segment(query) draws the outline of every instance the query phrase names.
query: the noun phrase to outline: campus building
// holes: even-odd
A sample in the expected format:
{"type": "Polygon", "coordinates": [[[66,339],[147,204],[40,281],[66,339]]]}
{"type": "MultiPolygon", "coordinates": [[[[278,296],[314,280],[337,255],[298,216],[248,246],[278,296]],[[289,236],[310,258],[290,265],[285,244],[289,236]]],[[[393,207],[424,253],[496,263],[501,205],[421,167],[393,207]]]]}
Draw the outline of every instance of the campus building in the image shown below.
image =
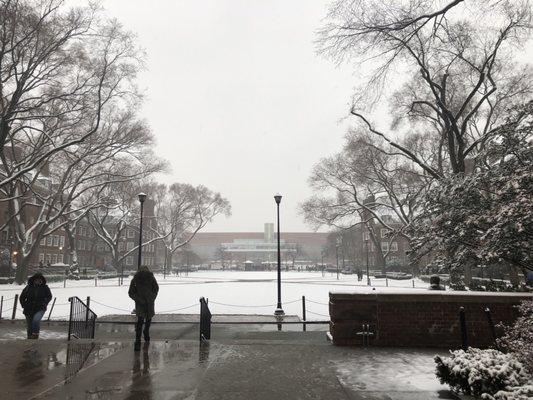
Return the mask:
{"type": "MultiPolygon", "coordinates": [[[[277,234],[272,223],[266,223],[262,232],[198,232],[189,244],[189,248],[195,253],[206,263],[212,263],[216,262],[228,265],[242,265],[247,261],[255,264],[264,263],[273,263],[277,261],[277,234]]],[[[292,263],[298,261],[307,261],[309,264],[319,262],[324,248],[327,242],[328,233],[314,232],[282,232],[280,238],[280,250],[283,263],[292,263]]]]}

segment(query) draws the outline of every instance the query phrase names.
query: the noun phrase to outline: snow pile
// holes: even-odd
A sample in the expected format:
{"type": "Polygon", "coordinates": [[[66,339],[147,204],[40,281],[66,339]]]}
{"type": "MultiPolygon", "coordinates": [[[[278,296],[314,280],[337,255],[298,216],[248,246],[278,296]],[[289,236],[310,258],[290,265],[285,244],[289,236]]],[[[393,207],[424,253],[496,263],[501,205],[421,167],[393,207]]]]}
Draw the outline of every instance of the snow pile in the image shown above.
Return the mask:
{"type": "Polygon", "coordinates": [[[450,352],[450,357],[444,358],[436,356],[437,369],[436,373],[441,383],[446,383],[456,392],[460,391],[468,395],[480,396],[484,399],[491,400],[515,400],[528,399],[531,392],[528,386],[532,384],[531,378],[523,364],[512,354],[505,354],[497,350],[491,349],[482,350],[475,348],[471,348],[466,351],[460,350],[450,352]]]}

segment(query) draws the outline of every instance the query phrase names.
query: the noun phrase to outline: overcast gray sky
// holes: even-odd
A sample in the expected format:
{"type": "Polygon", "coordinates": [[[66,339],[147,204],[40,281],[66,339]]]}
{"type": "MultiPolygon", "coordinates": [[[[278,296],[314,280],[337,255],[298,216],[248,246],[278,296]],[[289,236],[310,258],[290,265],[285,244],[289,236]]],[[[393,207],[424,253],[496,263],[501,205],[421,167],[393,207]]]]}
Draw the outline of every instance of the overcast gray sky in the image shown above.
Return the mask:
{"type": "Polygon", "coordinates": [[[140,45],[147,50],[147,71],[141,75],[140,85],[148,95],[142,112],[150,123],[158,140],[157,153],[171,162],[172,174],[160,178],[166,182],[186,182],[204,185],[223,194],[232,204],[233,214],[230,218],[220,217],[207,227],[206,231],[261,231],[264,222],[275,222],[275,204],[273,196],[277,191],[282,194],[282,231],[310,231],[297,211],[297,207],[310,193],[307,183],[311,168],[319,159],[340,149],[349,122],[340,120],[346,116],[355,78],[347,66],[339,67],[315,54],[315,33],[326,13],[328,0],[212,0],[208,1],[188,0],[105,0],[103,4],[108,15],[117,17],[127,29],[137,32],[140,45]]]}

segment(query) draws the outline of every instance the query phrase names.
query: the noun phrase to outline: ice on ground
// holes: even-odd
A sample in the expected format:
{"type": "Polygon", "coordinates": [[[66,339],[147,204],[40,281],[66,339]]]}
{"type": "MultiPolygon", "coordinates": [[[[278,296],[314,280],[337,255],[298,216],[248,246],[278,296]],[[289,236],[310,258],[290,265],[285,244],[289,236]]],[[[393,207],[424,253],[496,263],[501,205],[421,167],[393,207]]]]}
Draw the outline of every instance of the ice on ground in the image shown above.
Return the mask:
{"type": "MultiPolygon", "coordinates": [[[[209,306],[212,314],[272,314],[276,308],[277,298],[277,271],[257,272],[231,271],[199,271],[189,273],[188,276],[167,276],[165,280],[162,274],[156,274],[160,289],[155,308],[157,313],[175,313],[190,314],[199,313],[199,297],[209,298],[209,306]]],[[[357,281],[357,275],[340,275],[338,281],[335,273],[327,273],[323,276],[321,272],[291,272],[282,272],[282,305],[286,314],[302,316],[302,296],[306,297],[307,320],[329,320],[328,304],[330,291],[349,291],[366,289],[366,277],[361,281],[357,281]]],[[[68,297],[77,296],[84,301],[89,295],[91,299],[91,307],[97,315],[120,314],[130,314],[135,304],[127,295],[130,277],[124,279],[124,286],[118,286],[118,279],[99,280],[96,288],[93,280],[67,281],[65,289],[62,282],[56,282],[49,285],[56,300],[51,319],[68,319],[69,311],[68,297]]],[[[388,288],[385,279],[377,279],[371,278],[372,287],[378,287],[383,291],[413,290],[417,291],[427,289],[428,284],[418,279],[414,279],[415,287],[412,280],[388,280],[388,288]]],[[[0,295],[4,296],[2,318],[10,318],[14,295],[22,291],[24,285],[0,285],[0,295]]],[[[24,318],[19,304],[16,318],[24,318]]],[[[44,319],[48,317],[51,304],[44,319]]]]}

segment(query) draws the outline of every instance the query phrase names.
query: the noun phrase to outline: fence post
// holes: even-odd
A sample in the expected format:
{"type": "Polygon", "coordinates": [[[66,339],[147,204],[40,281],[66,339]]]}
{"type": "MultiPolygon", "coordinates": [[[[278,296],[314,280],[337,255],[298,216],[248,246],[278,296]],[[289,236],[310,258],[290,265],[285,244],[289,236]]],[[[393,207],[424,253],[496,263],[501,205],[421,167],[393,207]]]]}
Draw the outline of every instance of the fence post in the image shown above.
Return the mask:
{"type": "Polygon", "coordinates": [[[2,318],[3,305],[3,301],[4,299],[2,294],[0,301],[0,321],[2,318]]]}
{"type": "Polygon", "coordinates": [[[95,287],[97,287],[97,278],[95,275],[95,287]]]}
{"type": "Polygon", "coordinates": [[[56,298],[57,297],[54,297],[52,305],[50,309],[49,315],[48,316],[47,321],[49,321],[54,307],[55,306],[56,298]]]}
{"type": "Polygon", "coordinates": [[[305,296],[302,296],[302,308],[303,322],[303,331],[306,331],[306,307],[305,296]]]}
{"type": "Polygon", "coordinates": [[[465,312],[464,307],[460,307],[460,310],[459,315],[461,332],[462,346],[462,347],[465,352],[468,348],[468,340],[466,327],[466,323],[465,312]]]}
{"type": "Polygon", "coordinates": [[[71,337],[72,327],[73,308],[73,302],[72,297],[68,299],[69,303],[70,301],[69,325],[68,323],[68,339],[69,341],[71,337]]]}
{"type": "Polygon", "coordinates": [[[16,316],[17,306],[19,294],[15,294],[13,307],[12,316],[12,320],[14,320],[16,316]]]}
{"type": "Polygon", "coordinates": [[[490,308],[487,307],[485,310],[485,313],[488,321],[489,327],[490,330],[494,341],[495,347],[498,351],[499,350],[497,342],[497,340],[495,328],[492,318],[490,308]]]}
{"type": "Polygon", "coordinates": [[[85,325],[87,325],[89,317],[90,300],[90,296],[87,296],[86,303],[86,312],[85,325]]]}
{"type": "Polygon", "coordinates": [[[412,283],[412,287],[415,288],[415,282],[413,278],[412,283]]]}
{"type": "Polygon", "coordinates": [[[65,275],[64,282],[64,288],[66,288],[66,281],[67,279],[65,275]]]}
{"type": "Polygon", "coordinates": [[[390,286],[388,284],[388,277],[386,277],[386,287],[390,286]]]}

